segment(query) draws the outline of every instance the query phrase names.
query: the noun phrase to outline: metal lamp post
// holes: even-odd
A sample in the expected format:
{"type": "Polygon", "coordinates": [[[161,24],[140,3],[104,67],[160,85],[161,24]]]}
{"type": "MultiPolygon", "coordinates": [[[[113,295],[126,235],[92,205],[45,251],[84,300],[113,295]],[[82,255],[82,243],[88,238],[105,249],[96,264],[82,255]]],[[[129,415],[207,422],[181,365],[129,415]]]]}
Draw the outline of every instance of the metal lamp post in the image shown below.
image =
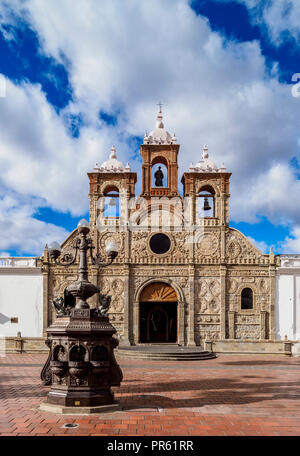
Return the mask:
{"type": "Polygon", "coordinates": [[[74,243],[74,255],[66,254],[61,257],[61,249],[59,244],[55,242],[49,246],[49,256],[57,265],[67,267],[75,263],[79,250],[79,267],[77,280],[66,288],[66,293],[72,295],[75,299],[75,305],[67,305],[62,297],[54,298],[53,303],[57,318],[47,330],[48,337],[46,342],[50,349],[49,356],[40,376],[45,384],[51,384],[51,389],[47,396],[47,401],[40,406],[43,410],[67,413],[76,409],[75,413],[91,413],[109,407],[109,409],[117,407],[110,386],[120,386],[123,377],[122,372],[114,357],[114,350],[118,345],[118,340],[114,336],[116,330],[110,323],[106,314],[110,303],[110,296],[98,295],[101,305],[99,309],[91,309],[86,300],[95,294],[100,292],[100,289],[88,280],[88,264],[87,257],[89,252],[92,263],[100,268],[110,266],[118,253],[118,246],[113,242],[108,242],[106,249],[108,261],[98,255],[94,257],[92,239],[87,237],[90,230],[87,220],[81,220],[78,225],[79,236],[74,243]]]}

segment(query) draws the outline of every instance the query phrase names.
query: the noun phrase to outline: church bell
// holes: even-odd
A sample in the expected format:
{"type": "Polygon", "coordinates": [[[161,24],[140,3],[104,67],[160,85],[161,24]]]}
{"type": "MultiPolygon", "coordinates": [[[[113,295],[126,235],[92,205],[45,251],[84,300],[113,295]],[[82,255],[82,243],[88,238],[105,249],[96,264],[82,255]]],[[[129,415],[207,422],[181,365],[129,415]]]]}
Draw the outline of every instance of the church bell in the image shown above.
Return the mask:
{"type": "Polygon", "coordinates": [[[116,202],[114,198],[110,198],[109,205],[109,206],[114,207],[116,206],[116,202]]]}
{"type": "Polygon", "coordinates": [[[203,210],[206,211],[210,210],[211,208],[207,197],[204,198],[204,203],[203,210]]]}

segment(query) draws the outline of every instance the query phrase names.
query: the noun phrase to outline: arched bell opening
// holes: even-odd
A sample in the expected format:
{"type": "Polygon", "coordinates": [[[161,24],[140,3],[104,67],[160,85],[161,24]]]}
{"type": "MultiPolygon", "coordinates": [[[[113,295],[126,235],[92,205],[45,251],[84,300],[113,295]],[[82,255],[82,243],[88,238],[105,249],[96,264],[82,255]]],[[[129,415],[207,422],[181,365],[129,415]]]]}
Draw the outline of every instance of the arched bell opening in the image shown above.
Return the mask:
{"type": "Polygon", "coordinates": [[[152,161],[151,166],[151,187],[154,188],[160,188],[158,187],[168,188],[168,164],[165,158],[163,157],[157,157],[152,161]]]}
{"type": "Polygon", "coordinates": [[[204,186],[206,187],[202,187],[198,194],[198,215],[200,218],[215,217],[215,192],[213,188],[209,186],[204,186]]]}
{"type": "Polygon", "coordinates": [[[119,189],[115,186],[110,186],[105,189],[104,194],[104,217],[108,218],[109,217],[120,217],[120,200],[119,189]]]}
{"type": "Polygon", "coordinates": [[[160,282],[156,282],[150,284],[144,288],[140,295],[139,311],[139,332],[140,336],[139,341],[141,343],[176,343],[178,338],[178,300],[176,291],[168,284],[160,282]]]}

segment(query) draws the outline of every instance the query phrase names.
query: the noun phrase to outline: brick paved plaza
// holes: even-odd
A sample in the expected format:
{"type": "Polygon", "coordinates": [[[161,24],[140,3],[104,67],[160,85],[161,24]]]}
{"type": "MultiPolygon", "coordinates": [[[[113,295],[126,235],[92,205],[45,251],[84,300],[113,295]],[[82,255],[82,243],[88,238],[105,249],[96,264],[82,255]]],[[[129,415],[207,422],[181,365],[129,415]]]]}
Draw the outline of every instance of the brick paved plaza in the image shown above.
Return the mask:
{"type": "Polygon", "coordinates": [[[85,435],[115,436],[119,435],[206,436],[275,436],[300,435],[300,358],[290,358],[282,356],[259,356],[219,355],[218,359],[192,362],[138,361],[119,359],[124,375],[124,380],[120,388],[115,388],[116,397],[122,405],[122,411],[94,416],[56,415],[39,411],[38,406],[44,399],[49,388],[41,385],[39,375],[46,358],[44,355],[15,354],[0,358],[1,372],[0,399],[0,432],[1,436],[14,435],[85,435]],[[65,423],[78,423],[79,427],[71,429],[63,428],[65,423]]]}

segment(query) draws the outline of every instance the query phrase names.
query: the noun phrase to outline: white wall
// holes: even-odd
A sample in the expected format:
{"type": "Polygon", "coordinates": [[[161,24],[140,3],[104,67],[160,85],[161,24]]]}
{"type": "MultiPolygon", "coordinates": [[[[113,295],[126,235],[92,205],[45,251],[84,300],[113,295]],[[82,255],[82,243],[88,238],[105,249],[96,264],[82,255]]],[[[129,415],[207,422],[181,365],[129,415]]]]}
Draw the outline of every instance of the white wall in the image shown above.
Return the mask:
{"type": "Polygon", "coordinates": [[[42,337],[43,321],[43,278],[40,269],[35,267],[35,262],[27,262],[28,268],[21,258],[19,264],[7,264],[2,267],[0,261],[0,336],[16,336],[19,331],[23,337],[42,337]],[[18,317],[18,323],[11,323],[11,317],[18,317]]]}
{"type": "Polygon", "coordinates": [[[285,338],[286,335],[289,340],[300,340],[300,255],[281,255],[281,266],[277,269],[276,282],[276,296],[275,307],[276,329],[276,338],[281,340],[285,338]]]}

